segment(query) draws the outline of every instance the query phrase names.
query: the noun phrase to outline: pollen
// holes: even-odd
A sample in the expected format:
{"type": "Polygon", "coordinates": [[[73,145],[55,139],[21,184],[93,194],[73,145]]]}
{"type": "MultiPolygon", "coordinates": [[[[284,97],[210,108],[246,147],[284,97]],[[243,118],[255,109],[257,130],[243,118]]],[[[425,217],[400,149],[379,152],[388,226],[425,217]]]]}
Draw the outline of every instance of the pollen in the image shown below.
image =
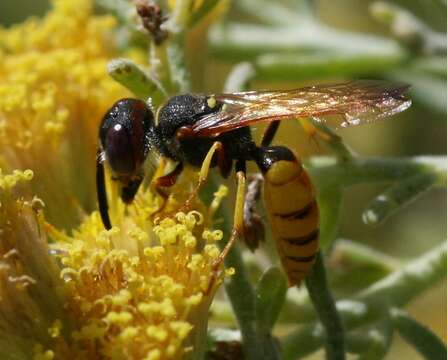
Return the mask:
{"type": "MultiPolygon", "coordinates": [[[[8,28],[0,28],[0,76],[2,80],[0,84],[0,167],[7,171],[30,168],[41,181],[33,190],[48,204],[47,216],[59,225],[73,225],[79,217],[79,204],[72,200],[66,202],[67,206],[63,212],[54,210],[53,202],[61,204],[60,198],[37,192],[43,188],[62,193],[68,189],[79,189],[76,198],[94,198],[94,192],[88,190],[92,187],[79,181],[79,172],[70,173],[66,163],[86,164],[96,153],[96,140],[98,123],[109,105],[118,99],[129,95],[128,91],[112,80],[105,71],[107,62],[118,54],[111,40],[116,23],[112,16],[94,16],[92,0],[53,0],[51,10],[42,18],[33,17],[24,22],[8,28]],[[60,173],[68,174],[61,178],[60,173]]],[[[85,180],[93,176],[93,168],[86,170],[85,180]]],[[[90,208],[94,204],[85,204],[90,208]]]]}
{"type": "Polygon", "coordinates": [[[18,170],[14,170],[12,174],[3,174],[1,167],[0,170],[0,189],[3,190],[9,190],[13,188],[18,183],[24,181],[30,181],[33,177],[33,171],[29,169],[22,171],[18,170]]]}
{"type": "Polygon", "coordinates": [[[138,225],[151,216],[150,203],[153,199],[148,190],[139,194],[128,210],[132,217],[125,217],[110,230],[103,230],[98,214],[94,213],[68,238],[53,227],[48,227],[51,237],[57,241],[51,246],[63,266],[59,276],[65,283],[65,290],[68,294],[66,308],[75,317],[78,330],[73,333],[77,349],[86,348],[90,354],[104,353],[112,357],[128,357],[130,353],[135,359],[155,358],[160,359],[181,358],[189,348],[189,339],[207,323],[206,317],[208,307],[215,292],[225,276],[229,276],[231,272],[220,270],[215,274],[215,261],[221,252],[215,243],[223,238],[223,232],[204,227],[210,220],[197,210],[176,213],[175,216],[159,219],[152,225],[146,220],[144,229],[138,225]]]}
{"type": "Polygon", "coordinates": [[[44,19],[32,18],[24,23],[8,29],[0,29],[0,55],[2,59],[0,93],[0,118],[2,122],[0,144],[25,149],[32,147],[46,141],[46,134],[51,133],[56,141],[66,133],[69,121],[75,116],[79,121],[92,118],[94,114],[100,115],[110,98],[115,98],[119,93],[119,86],[112,81],[103,70],[109,57],[113,55],[104,44],[116,22],[111,16],[91,17],[91,1],[87,0],[54,0],[53,9],[44,19]],[[90,112],[89,117],[84,116],[90,112]]]}
{"type": "Polygon", "coordinates": [[[93,184],[98,123],[106,109],[116,100],[130,94],[107,76],[105,69],[109,59],[117,56],[118,50],[112,40],[116,22],[111,16],[95,15],[92,0],[51,0],[52,8],[43,18],[33,18],[7,29],[0,28],[0,161],[0,326],[4,337],[0,351],[0,358],[10,357],[45,360],[56,359],[178,359],[195,348],[198,334],[205,334],[210,303],[220,284],[231,272],[215,265],[220,253],[217,243],[223,238],[223,232],[214,228],[214,215],[227,191],[222,186],[209,207],[196,198],[191,204],[191,211],[179,212],[174,211],[188,197],[197,175],[185,170],[166,206],[166,211],[176,215],[156,217],[161,200],[148,189],[139,192],[131,205],[125,206],[111,194],[110,211],[114,228],[105,231],[99,213],[90,211],[96,206],[93,184]]]}

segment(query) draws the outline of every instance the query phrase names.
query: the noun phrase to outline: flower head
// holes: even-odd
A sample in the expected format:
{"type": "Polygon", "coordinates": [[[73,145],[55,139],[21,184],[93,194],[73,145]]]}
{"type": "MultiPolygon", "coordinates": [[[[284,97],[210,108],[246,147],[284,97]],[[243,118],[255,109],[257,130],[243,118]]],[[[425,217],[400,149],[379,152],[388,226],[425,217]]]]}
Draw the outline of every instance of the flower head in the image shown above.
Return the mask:
{"type": "MultiPolygon", "coordinates": [[[[97,129],[103,113],[116,99],[127,95],[127,91],[106,76],[106,62],[118,53],[110,40],[115,21],[110,17],[93,15],[91,0],[54,0],[52,10],[42,19],[33,18],[10,29],[0,29],[0,58],[2,62],[0,92],[0,358],[69,359],[157,359],[180,358],[189,351],[202,352],[210,302],[223,277],[218,259],[220,251],[215,242],[223,237],[222,231],[212,230],[212,215],[226,191],[222,189],[216,193],[215,200],[209,208],[197,199],[188,213],[176,213],[173,217],[157,219],[161,200],[149,188],[139,192],[131,206],[126,206],[117,198],[112,180],[107,185],[110,191],[110,209],[114,227],[108,231],[104,230],[99,214],[95,211],[94,177],[97,129]]],[[[195,180],[194,173],[186,172],[174,190],[165,210],[173,212],[186,197],[195,180]]]]}
{"type": "MultiPolygon", "coordinates": [[[[214,293],[222,279],[222,275],[214,272],[215,261],[220,252],[215,242],[222,238],[222,232],[209,230],[203,227],[205,218],[197,211],[176,214],[175,218],[165,218],[154,225],[152,232],[142,228],[136,223],[152,223],[144,221],[153,210],[153,196],[150,192],[142,193],[129,210],[130,215],[138,211],[139,216],[123,217],[123,226],[104,231],[98,212],[94,212],[69,236],[45,222],[41,211],[43,204],[38,198],[27,201],[13,195],[18,182],[31,180],[32,171],[17,171],[10,175],[0,175],[2,211],[0,260],[1,312],[0,328],[8,334],[7,338],[17,339],[15,352],[34,356],[43,359],[63,356],[76,359],[118,358],[151,359],[180,358],[185,352],[195,350],[203,340],[199,338],[207,324],[208,309],[214,293]],[[48,247],[46,232],[55,241],[48,247]]],[[[215,193],[218,203],[225,191],[215,193]]]]}
{"type": "Polygon", "coordinates": [[[8,29],[0,29],[0,76],[2,80],[0,84],[0,167],[10,171],[16,168],[33,168],[37,181],[32,184],[33,190],[41,196],[48,205],[47,216],[55,223],[68,228],[78,222],[83,211],[94,208],[93,176],[96,147],[97,127],[102,115],[111,103],[121,97],[128,95],[127,91],[108,77],[105,70],[107,62],[116,54],[111,38],[115,20],[109,16],[93,16],[91,0],[55,0],[51,11],[42,19],[34,18],[8,29]],[[56,207],[64,207],[65,211],[55,211],[56,207]],[[46,191],[53,188],[59,191],[46,191]]]}

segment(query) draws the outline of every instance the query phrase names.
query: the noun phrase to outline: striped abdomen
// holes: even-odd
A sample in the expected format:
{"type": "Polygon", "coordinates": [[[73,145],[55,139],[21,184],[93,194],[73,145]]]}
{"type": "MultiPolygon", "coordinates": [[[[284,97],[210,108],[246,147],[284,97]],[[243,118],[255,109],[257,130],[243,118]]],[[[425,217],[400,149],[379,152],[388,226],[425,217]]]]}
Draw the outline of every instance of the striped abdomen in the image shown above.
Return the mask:
{"type": "Polygon", "coordinates": [[[275,159],[264,173],[265,180],[264,191],[265,202],[273,234],[282,264],[288,276],[290,286],[296,285],[300,283],[314,264],[316,254],[319,248],[319,213],[313,186],[309,177],[298,160],[289,156],[287,160],[275,159]]]}

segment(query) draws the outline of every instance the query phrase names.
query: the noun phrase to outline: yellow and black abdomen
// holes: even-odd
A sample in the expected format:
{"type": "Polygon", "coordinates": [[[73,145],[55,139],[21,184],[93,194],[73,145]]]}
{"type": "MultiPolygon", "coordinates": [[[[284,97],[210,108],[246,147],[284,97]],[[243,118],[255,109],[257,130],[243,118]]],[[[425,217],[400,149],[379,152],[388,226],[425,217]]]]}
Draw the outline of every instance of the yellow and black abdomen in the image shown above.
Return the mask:
{"type": "Polygon", "coordinates": [[[264,198],[273,234],[282,264],[288,276],[290,286],[298,285],[304,278],[313,265],[319,246],[319,213],[313,186],[309,177],[298,159],[290,152],[285,159],[273,158],[268,167],[264,169],[264,198]]]}

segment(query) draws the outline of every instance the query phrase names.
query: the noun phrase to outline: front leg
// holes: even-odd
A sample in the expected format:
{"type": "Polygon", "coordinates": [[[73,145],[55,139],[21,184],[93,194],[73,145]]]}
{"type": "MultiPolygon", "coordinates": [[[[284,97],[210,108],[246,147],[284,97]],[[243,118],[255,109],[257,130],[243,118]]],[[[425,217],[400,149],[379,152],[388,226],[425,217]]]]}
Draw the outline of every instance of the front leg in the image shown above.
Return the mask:
{"type": "Polygon", "coordinates": [[[162,187],[172,187],[176,182],[179,176],[183,170],[183,163],[178,163],[174,169],[174,170],[167,174],[156,178],[153,182],[153,186],[154,185],[156,190],[162,187]]]}
{"type": "Polygon", "coordinates": [[[198,195],[201,189],[205,184],[208,178],[209,172],[213,158],[214,154],[217,153],[218,157],[222,157],[223,147],[222,143],[216,140],[210,148],[202,164],[199,174],[199,179],[196,185],[185,202],[178,210],[178,211],[182,212],[186,212],[190,210],[193,201],[198,195]]]}
{"type": "Polygon", "coordinates": [[[259,172],[250,176],[245,198],[244,209],[244,224],[243,229],[244,241],[248,248],[252,251],[256,250],[261,242],[265,240],[265,230],[262,218],[261,217],[256,210],[256,204],[260,197],[261,191],[264,181],[263,177],[259,172]]]}
{"type": "Polygon", "coordinates": [[[233,226],[230,236],[230,238],[221,252],[217,258],[213,263],[212,268],[212,275],[206,294],[209,294],[212,289],[213,289],[216,282],[219,278],[220,272],[221,267],[227,255],[238,238],[240,238],[243,231],[245,194],[246,188],[246,182],[245,171],[238,170],[236,174],[237,186],[236,199],[234,211],[233,226]]]}
{"type": "MultiPolygon", "coordinates": [[[[217,153],[218,157],[223,155],[218,155],[223,149],[223,144],[217,141],[216,140],[210,148],[202,164],[201,168],[199,172],[199,179],[196,185],[189,195],[186,201],[178,208],[174,211],[171,211],[163,215],[163,217],[170,217],[174,216],[178,212],[188,212],[191,208],[194,200],[198,195],[201,189],[205,184],[207,180],[209,173],[214,154],[217,153]]],[[[160,183],[165,182],[169,184],[174,178],[170,176],[176,172],[175,169],[173,172],[163,177],[158,178],[160,183]]],[[[167,195],[161,187],[154,187],[160,195],[165,199],[167,199],[167,195]]],[[[159,212],[158,210],[156,214],[157,216],[166,205],[166,200],[163,207],[159,212]]]]}
{"type": "MultiPolygon", "coordinates": [[[[159,215],[165,208],[167,204],[169,193],[164,189],[167,187],[172,187],[176,182],[179,176],[183,170],[183,163],[178,163],[174,170],[167,174],[162,176],[160,176],[154,179],[151,185],[160,196],[162,199],[162,204],[153,216],[159,215]]],[[[166,165],[164,161],[161,165],[161,171],[163,171],[166,165]]]]}

